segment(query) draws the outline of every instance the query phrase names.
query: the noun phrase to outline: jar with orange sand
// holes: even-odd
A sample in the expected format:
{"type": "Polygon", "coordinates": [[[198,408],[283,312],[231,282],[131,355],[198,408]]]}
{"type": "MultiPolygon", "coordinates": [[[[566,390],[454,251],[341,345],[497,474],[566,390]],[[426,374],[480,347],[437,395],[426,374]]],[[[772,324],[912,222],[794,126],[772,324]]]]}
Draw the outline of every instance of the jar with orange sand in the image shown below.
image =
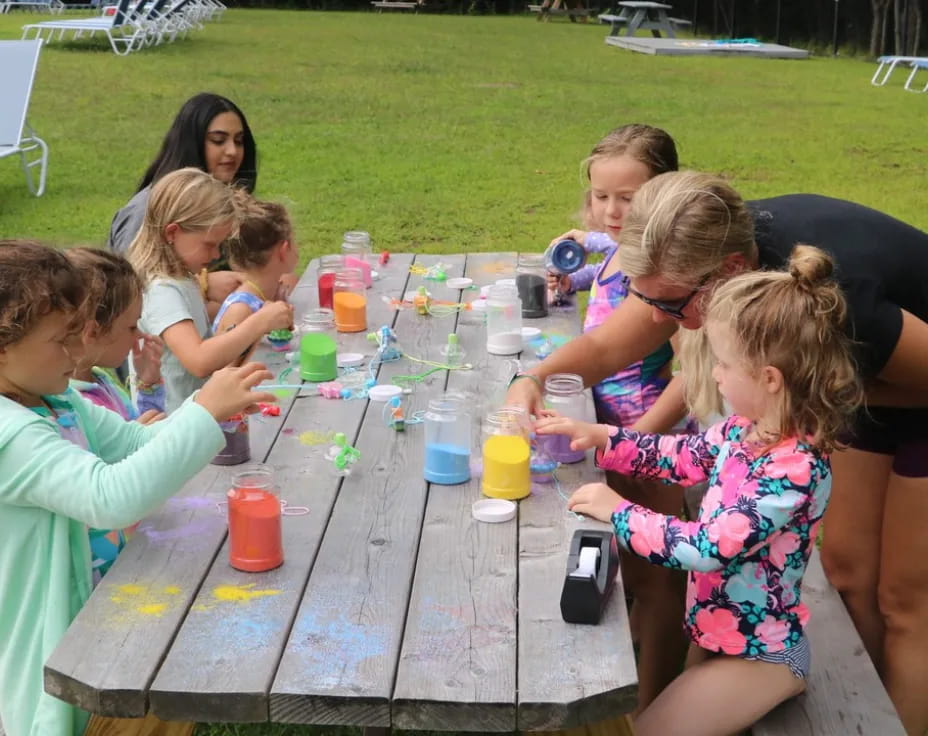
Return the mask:
{"type": "Polygon", "coordinates": [[[228,493],[229,550],[231,567],[250,572],[259,572],[276,568],[283,563],[281,511],[279,496],[275,484],[273,468],[263,464],[254,464],[233,475],[231,488],[228,493]]]}
{"type": "Polygon", "coordinates": [[[346,268],[337,272],[334,280],[333,303],[336,329],[340,332],[350,333],[363,331],[367,329],[366,311],[367,303],[362,272],[358,269],[346,268]]]}

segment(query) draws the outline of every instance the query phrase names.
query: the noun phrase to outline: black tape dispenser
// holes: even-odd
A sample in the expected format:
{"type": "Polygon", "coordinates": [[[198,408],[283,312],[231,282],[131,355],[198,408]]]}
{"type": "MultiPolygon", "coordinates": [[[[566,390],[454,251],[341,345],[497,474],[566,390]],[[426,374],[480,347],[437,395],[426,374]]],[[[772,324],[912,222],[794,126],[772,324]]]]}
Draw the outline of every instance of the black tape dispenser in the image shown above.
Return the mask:
{"type": "Polygon", "coordinates": [[[605,530],[580,529],[575,531],[569,550],[566,575],[560,601],[560,606],[563,619],[568,623],[598,624],[615,583],[619,565],[619,559],[616,541],[613,532],[605,530]]]}

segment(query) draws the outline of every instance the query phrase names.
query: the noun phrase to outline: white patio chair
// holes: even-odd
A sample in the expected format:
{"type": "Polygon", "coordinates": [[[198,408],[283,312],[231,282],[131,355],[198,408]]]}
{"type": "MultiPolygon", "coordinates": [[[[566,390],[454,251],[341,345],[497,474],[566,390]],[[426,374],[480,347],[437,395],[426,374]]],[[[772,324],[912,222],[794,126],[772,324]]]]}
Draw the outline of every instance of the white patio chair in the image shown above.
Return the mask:
{"type": "Polygon", "coordinates": [[[924,93],[924,92],[928,91],[928,83],[926,83],[922,89],[913,89],[911,85],[919,70],[922,69],[928,69],[928,58],[916,58],[911,61],[912,70],[909,75],[904,86],[907,91],[924,93]]]}
{"type": "Polygon", "coordinates": [[[24,41],[9,40],[0,42],[0,69],[4,70],[0,77],[0,159],[13,155],[19,154],[28,189],[36,196],[41,196],[45,189],[48,154],[48,147],[27,122],[27,113],[42,42],[38,40],[24,41]],[[37,166],[39,170],[37,184],[34,170],[37,166]],[[32,158],[37,153],[38,157],[32,158]]]}
{"type": "Polygon", "coordinates": [[[71,34],[72,41],[81,38],[86,34],[93,36],[98,32],[104,33],[116,55],[126,55],[143,44],[147,34],[146,26],[141,20],[143,16],[142,9],[147,0],[141,0],[130,10],[131,0],[119,0],[112,15],[89,19],[49,21],[23,26],[23,39],[29,38],[31,33],[33,38],[43,38],[48,42],[64,39],[66,34],[71,34]]]}
{"type": "Polygon", "coordinates": [[[878,67],[871,80],[871,84],[875,86],[881,86],[885,85],[895,68],[900,64],[909,64],[921,57],[899,56],[889,55],[887,56],[882,56],[878,58],[878,67]]]}

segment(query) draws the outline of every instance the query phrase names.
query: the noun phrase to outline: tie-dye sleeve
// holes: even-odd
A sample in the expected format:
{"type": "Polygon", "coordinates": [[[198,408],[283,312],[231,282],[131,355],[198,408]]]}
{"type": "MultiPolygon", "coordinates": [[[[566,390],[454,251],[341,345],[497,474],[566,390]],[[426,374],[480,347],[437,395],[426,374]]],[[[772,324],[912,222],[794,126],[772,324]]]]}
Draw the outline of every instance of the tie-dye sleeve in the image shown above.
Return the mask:
{"type": "MultiPolygon", "coordinates": [[[[590,264],[569,275],[570,285],[570,293],[589,290],[600,269],[601,264],[590,264]]],[[[616,247],[616,243],[606,233],[591,231],[587,233],[583,248],[588,253],[600,253],[607,254],[616,247]]]]}
{"type": "Polygon", "coordinates": [[[724,441],[740,434],[746,420],[736,417],[732,417],[714,426],[702,434],[664,435],[640,433],[631,429],[616,428],[605,451],[596,451],[596,461],[600,467],[638,478],[655,479],[687,486],[703,482],[707,480],[724,441]]]}

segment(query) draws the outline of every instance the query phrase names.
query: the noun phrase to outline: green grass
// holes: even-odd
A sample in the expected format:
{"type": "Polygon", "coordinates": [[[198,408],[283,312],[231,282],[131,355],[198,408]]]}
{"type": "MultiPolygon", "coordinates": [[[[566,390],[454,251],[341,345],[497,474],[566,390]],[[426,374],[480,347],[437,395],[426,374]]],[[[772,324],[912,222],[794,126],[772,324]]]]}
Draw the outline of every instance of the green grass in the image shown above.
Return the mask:
{"type": "MultiPolygon", "coordinates": [[[[676,137],[684,166],[725,174],[748,199],[804,190],[857,200],[928,229],[924,197],[928,147],[923,136],[928,97],[902,91],[900,75],[886,88],[870,87],[873,66],[859,60],[822,58],[796,62],[755,59],[649,57],[605,46],[603,27],[557,22],[538,24],[533,18],[389,15],[250,10],[231,12],[188,40],[119,59],[102,46],[50,47],[43,51],[32,100],[31,121],[51,147],[48,192],[39,200],[28,195],[14,160],[0,161],[0,237],[35,237],[63,245],[104,243],[112,215],[128,199],[183,99],[203,89],[226,94],[244,107],[261,149],[259,194],[290,206],[304,258],[335,249],[344,230],[369,229],[381,249],[436,252],[538,248],[571,225],[582,190],[578,163],[605,132],[623,122],[640,121],[663,126],[676,137]]],[[[278,736],[358,733],[352,729],[251,726],[200,726],[198,736],[278,736]]],[[[0,38],[19,38],[21,25],[41,17],[14,11],[0,17],[0,38]]]]}

